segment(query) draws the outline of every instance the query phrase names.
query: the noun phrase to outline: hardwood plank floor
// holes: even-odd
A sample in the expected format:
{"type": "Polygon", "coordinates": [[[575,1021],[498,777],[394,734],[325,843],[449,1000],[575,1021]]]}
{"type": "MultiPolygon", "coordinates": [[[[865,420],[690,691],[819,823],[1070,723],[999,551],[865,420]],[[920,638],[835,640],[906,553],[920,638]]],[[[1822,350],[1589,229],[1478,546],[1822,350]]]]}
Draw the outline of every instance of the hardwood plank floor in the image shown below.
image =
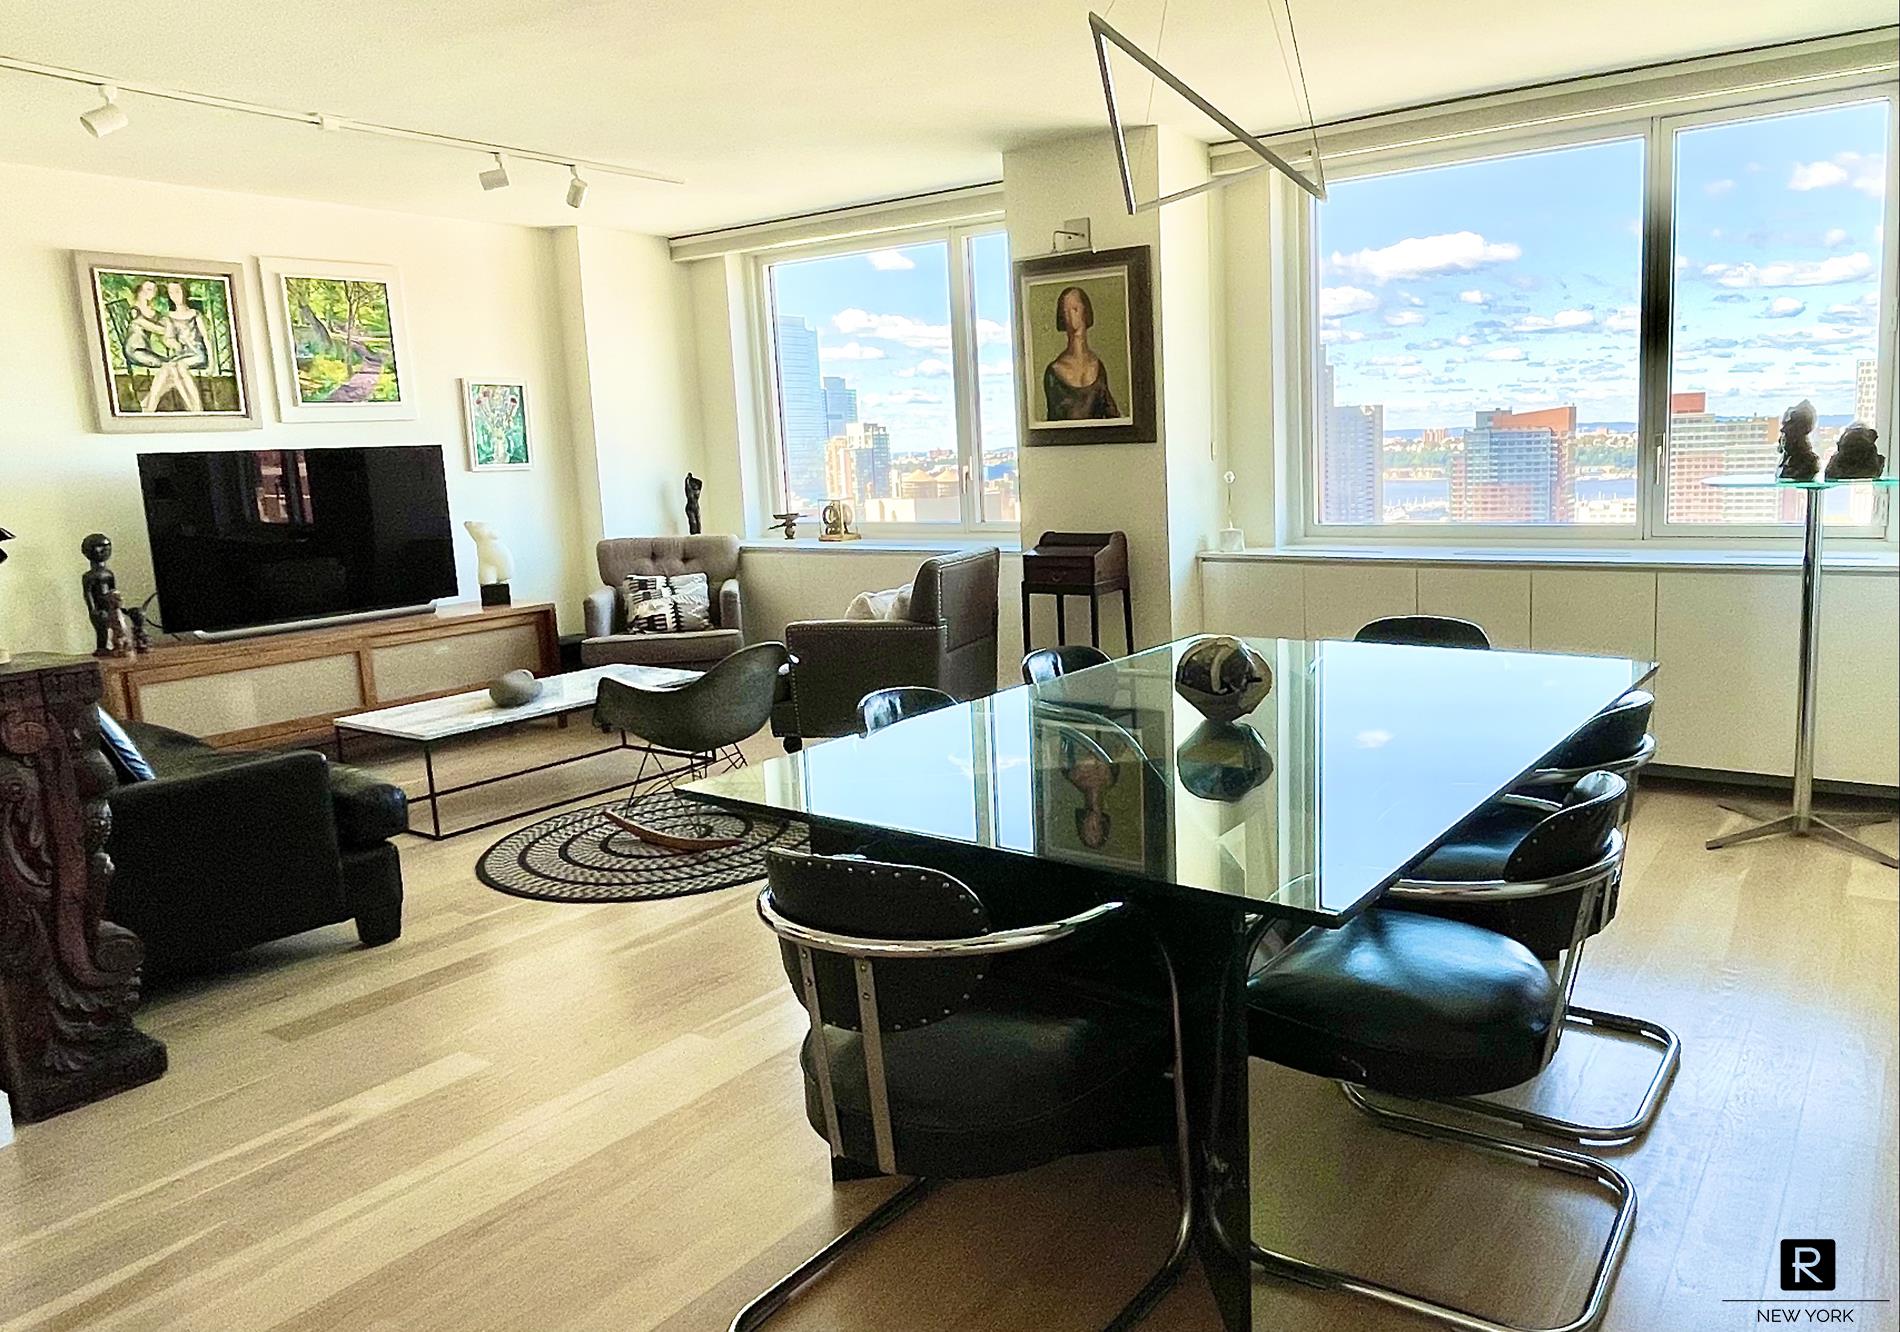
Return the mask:
{"type": "MultiPolygon", "coordinates": [[[[403,839],[409,905],[400,942],[363,951],[345,926],[285,941],[152,996],[140,1021],[170,1045],[172,1069],[162,1081],[20,1132],[0,1157],[0,1329],[722,1329],[737,1307],[890,1192],[883,1180],[832,1187],[823,1142],[805,1125],[795,1057],[804,1022],[746,888],[657,903],[568,907],[504,897],[478,884],[471,867],[502,828],[439,844],[403,839]]],[[[1637,1229],[1605,1326],[1632,1332],[1753,1326],[1753,1308],[1721,1301],[1775,1296],[1779,1237],[1836,1237],[1841,1295],[1897,1298],[1897,876],[1822,846],[1774,840],[1710,854],[1701,841],[1731,823],[1706,789],[1650,783],[1636,816],[1620,917],[1588,952],[1579,1000],[1672,1023],[1685,1040],[1684,1068],[1648,1141],[1612,1155],[1642,1192],[1637,1229]]],[[[1608,1209],[1596,1196],[1534,1171],[1385,1131],[1352,1112],[1332,1085],[1255,1063],[1251,1079],[1257,1236],[1278,1249],[1385,1278],[1503,1319],[1561,1321],[1576,1308],[1608,1209]]],[[[1164,1254],[1174,1197],[1158,1151],[1079,1158],[1013,1178],[948,1186],[885,1232],[780,1318],[788,1330],[1098,1328],[1164,1254]]],[[[1604,1114],[1633,1098],[1648,1070],[1646,1050],[1588,1037],[1567,1040],[1536,1101],[1604,1114]]],[[[1305,1332],[1426,1326],[1362,1303],[1264,1279],[1257,1288],[1256,1328],[1305,1332]]],[[[443,781],[593,746],[588,729],[538,726],[447,752],[443,781]]],[[[632,758],[616,755],[461,797],[446,813],[458,819],[607,784],[632,758]]],[[[1163,1332],[1212,1326],[1205,1290],[1192,1272],[1146,1324],[1163,1332]]],[[[1855,1327],[1896,1327],[1892,1304],[1856,1306],[1855,1327]]],[[[415,787],[420,766],[392,756],[382,766],[415,787]]]]}

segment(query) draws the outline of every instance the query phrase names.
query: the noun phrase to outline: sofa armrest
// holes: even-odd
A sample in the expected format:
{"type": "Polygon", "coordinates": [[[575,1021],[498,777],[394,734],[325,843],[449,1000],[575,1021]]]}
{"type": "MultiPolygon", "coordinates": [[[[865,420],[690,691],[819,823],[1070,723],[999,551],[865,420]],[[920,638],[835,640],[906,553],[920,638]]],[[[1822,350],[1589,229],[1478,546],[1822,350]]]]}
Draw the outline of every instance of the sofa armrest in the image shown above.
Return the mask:
{"type": "Polygon", "coordinates": [[[584,624],[586,636],[592,638],[608,636],[615,632],[615,615],[618,593],[616,589],[603,586],[588,593],[584,601],[584,624]]]}
{"type": "Polygon", "coordinates": [[[938,686],[947,630],[940,624],[923,625],[899,621],[824,620],[796,622],[786,627],[786,643],[796,661],[791,673],[793,705],[799,737],[812,738],[850,734],[857,730],[857,706],[862,697],[873,690],[902,685],[938,686]]]}
{"type": "Polygon", "coordinates": [[[107,848],[117,867],[109,886],[107,916],[142,936],[153,958],[208,956],[345,919],[338,845],[325,757],[314,751],[251,755],[201,770],[118,787],[108,797],[113,826],[107,848]]]}
{"type": "Polygon", "coordinates": [[[724,580],[719,586],[717,594],[717,625],[722,628],[743,630],[741,596],[739,581],[735,577],[724,580]]]}

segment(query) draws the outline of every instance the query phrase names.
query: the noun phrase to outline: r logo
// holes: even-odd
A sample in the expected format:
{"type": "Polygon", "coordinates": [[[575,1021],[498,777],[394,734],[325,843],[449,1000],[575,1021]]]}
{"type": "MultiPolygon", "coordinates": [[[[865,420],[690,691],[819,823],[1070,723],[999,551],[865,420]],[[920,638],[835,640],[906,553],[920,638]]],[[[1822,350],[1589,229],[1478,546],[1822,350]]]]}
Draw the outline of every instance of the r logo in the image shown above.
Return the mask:
{"type": "Polygon", "coordinates": [[[1782,1239],[1780,1243],[1780,1286],[1783,1291],[1833,1291],[1836,1285],[1836,1241],[1832,1239],[1782,1239]]]}

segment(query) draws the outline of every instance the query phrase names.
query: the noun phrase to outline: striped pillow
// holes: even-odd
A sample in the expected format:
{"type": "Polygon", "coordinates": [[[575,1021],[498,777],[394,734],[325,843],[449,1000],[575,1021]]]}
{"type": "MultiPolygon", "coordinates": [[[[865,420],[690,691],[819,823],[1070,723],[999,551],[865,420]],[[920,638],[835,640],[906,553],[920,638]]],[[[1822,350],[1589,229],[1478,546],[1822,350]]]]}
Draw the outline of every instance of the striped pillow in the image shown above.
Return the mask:
{"type": "Polygon", "coordinates": [[[671,576],[628,575],[622,583],[621,593],[625,609],[626,631],[631,634],[688,632],[713,629],[710,610],[708,577],[702,573],[671,576]]]}

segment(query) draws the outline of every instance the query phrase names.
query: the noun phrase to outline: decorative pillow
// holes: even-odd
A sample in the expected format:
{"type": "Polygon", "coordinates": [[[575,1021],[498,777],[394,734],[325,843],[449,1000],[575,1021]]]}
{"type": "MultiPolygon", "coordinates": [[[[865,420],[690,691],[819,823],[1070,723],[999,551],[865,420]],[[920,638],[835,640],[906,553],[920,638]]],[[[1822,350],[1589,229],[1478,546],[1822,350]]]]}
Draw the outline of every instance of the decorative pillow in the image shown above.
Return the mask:
{"type": "Polygon", "coordinates": [[[153,780],[157,774],[119,721],[102,708],[97,708],[101,747],[120,781],[126,783],[153,780]]]}
{"type": "Polygon", "coordinates": [[[626,630],[629,634],[704,631],[714,627],[711,617],[709,579],[703,572],[671,576],[630,575],[624,580],[621,590],[625,610],[626,630]]]}
{"type": "Polygon", "coordinates": [[[860,593],[847,608],[844,618],[848,620],[903,620],[908,618],[912,586],[908,584],[901,587],[877,592],[860,593]]]}

